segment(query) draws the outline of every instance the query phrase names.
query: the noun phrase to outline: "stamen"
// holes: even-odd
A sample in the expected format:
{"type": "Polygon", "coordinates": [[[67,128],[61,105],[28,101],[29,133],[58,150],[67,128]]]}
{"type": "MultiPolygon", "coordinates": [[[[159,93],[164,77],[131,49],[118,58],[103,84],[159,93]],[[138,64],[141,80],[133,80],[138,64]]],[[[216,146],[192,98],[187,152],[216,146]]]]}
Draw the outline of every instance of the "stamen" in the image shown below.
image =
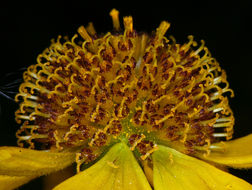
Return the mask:
{"type": "Polygon", "coordinates": [[[28,82],[24,82],[26,83],[22,83],[20,86],[19,91],[21,92],[25,92],[26,94],[26,90],[24,89],[29,88],[31,89],[31,93],[33,94],[36,92],[33,90],[37,90],[43,93],[49,93],[51,92],[47,89],[38,85],[28,82]]]}
{"type": "Polygon", "coordinates": [[[214,109],[213,108],[213,112],[216,113],[221,111],[225,109],[222,107],[214,109]]]}
{"type": "Polygon", "coordinates": [[[146,113],[146,106],[147,102],[145,100],[142,105],[142,112],[139,120],[142,122],[143,120],[144,122],[144,116],[146,113]]]}
{"type": "Polygon", "coordinates": [[[87,32],[91,35],[94,36],[96,33],[94,26],[92,22],[89,22],[87,27],[86,28],[87,32]]]}
{"type": "Polygon", "coordinates": [[[27,101],[29,100],[26,101],[22,103],[21,102],[20,108],[21,112],[25,113],[23,112],[25,112],[24,109],[25,108],[29,107],[30,108],[34,108],[38,106],[39,104],[38,103],[33,101],[27,101]]]}
{"type": "Polygon", "coordinates": [[[120,29],[119,14],[119,11],[115,10],[117,9],[112,9],[110,13],[111,18],[112,16],[113,26],[116,31],[117,31],[121,30],[120,29]]]}
{"type": "Polygon", "coordinates": [[[56,147],[60,150],[64,149],[63,148],[60,144],[60,143],[64,142],[64,138],[63,140],[59,134],[59,131],[57,130],[55,130],[53,134],[54,139],[55,137],[56,143],[56,147]]]}
{"type": "Polygon", "coordinates": [[[94,136],[88,144],[91,148],[95,143],[97,146],[101,146],[105,144],[106,143],[106,139],[100,139],[100,135],[104,135],[105,137],[106,133],[106,132],[103,131],[105,130],[99,129],[98,130],[95,134],[94,136]],[[102,140],[102,142],[99,142],[103,144],[98,144],[95,142],[100,140],[102,140]]]}
{"type": "MultiPolygon", "coordinates": [[[[189,35],[188,38],[189,42],[185,45],[180,48],[186,51],[191,47],[191,45],[195,46],[198,44],[194,41],[194,37],[191,35],[189,35]]],[[[170,37],[175,43],[176,45],[176,41],[174,37],[172,36],[170,37]]]]}
{"type": "Polygon", "coordinates": [[[28,140],[33,136],[30,135],[28,136],[20,136],[19,139],[22,140],[28,140]]]}
{"type": "Polygon", "coordinates": [[[155,124],[158,125],[161,123],[174,116],[174,113],[170,112],[172,113],[166,115],[166,116],[159,120],[157,120],[156,119],[155,124]]]}
{"type": "Polygon", "coordinates": [[[23,100],[28,100],[29,99],[37,101],[38,99],[38,97],[36,96],[25,93],[18,93],[15,97],[15,101],[18,102],[19,101],[19,97],[23,97],[25,99],[23,100]]]}
{"type": "Polygon", "coordinates": [[[158,146],[155,144],[152,149],[147,152],[143,155],[141,157],[142,160],[144,160],[151,155],[154,151],[158,150],[158,146]]]}
{"type": "Polygon", "coordinates": [[[107,88],[108,86],[109,88],[109,85],[117,82],[117,80],[120,80],[118,79],[123,77],[122,73],[121,75],[119,75],[113,80],[109,81],[105,84],[107,88]]]}
{"type": "Polygon", "coordinates": [[[76,153],[76,156],[75,161],[77,165],[76,168],[78,174],[80,171],[80,166],[86,161],[83,159],[81,159],[81,155],[82,157],[81,153],[76,153]]]}
{"type": "Polygon", "coordinates": [[[165,82],[162,86],[161,84],[161,87],[162,89],[166,89],[170,83],[171,78],[175,75],[175,71],[173,70],[169,72],[169,77],[165,82]]]}
{"type": "Polygon", "coordinates": [[[124,105],[127,98],[128,97],[123,97],[123,98],[120,105],[118,113],[118,117],[123,117],[122,113],[123,111],[124,105]]]}
{"type": "Polygon", "coordinates": [[[95,81],[95,85],[93,86],[91,90],[91,94],[95,94],[95,89],[99,89],[99,87],[98,83],[101,78],[101,77],[102,76],[98,75],[95,81]]]}
{"type": "Polygon", "coordinates": [[[78,28],[78,32],[81,36],[82,38],[88,42],[92,42],[93,41],[91,37],[89,35],[84,26],[82,26],[78,28]]]}
{"type": "Polygon", "coordinates": [[[26,140],[39,139],[43,139],[48,138],[48,135],[46,134],[31,134],[33,135],[23,136],[18,136],[19,140],[28,141],[26,140]]]}
{"type": "Polygon", "coordinates": [[[224,151],[223,147],[214,145],[210,145],[210,147],[209,147],[211,151],[224,151]]]}
{"type": "Polygon", "coordinates": [[[163,23],[162,21],[160,25],[156,30],[156,35],[158,39],[159,42],[163,37],[168,29],[169,29],[170,25],[171,24],[165,21],[163,21],[163,23]]]}
{"type": "Polygon", "coordinates": [[[196,56],[197,55],[203,50],[205,45],[205,41],[203,40],[201,40],[201,45],[197,50],[192,53],[192,56],[196,56]]]}
{"type": "MultiPolygon", "coordinates": [[[[35,120],[35,117],[31,117],[31,115],[26,115],[16,114],[16,118],[19,119],[28,120],[33,121],[31,120],[35,120]]],[[[19,120],[17,120],[18,122],[19,123],[20,123],[19,120]]]]}
{"type": "Polygon", "coordinates": [[[229,122],[234,120],[230,117],[222,117],[224,118],[219,118],[215,121],[217,122],[221,122],[219,123],[224,122],[229,122]]]}
{"type": "Polygon", "coordinates": [[[226,133],[213,133],[213,136],[216,137],[227,137],[229,135],[226,133]]]}
{"type": "Polygon", "coordinates": [[[33,67],[30,68],[30,66],[27,71],[27,72],[24,73],[24,77],[26,74],[32,77],[37,80],[40,78],[37,74],[33,72],[33,67]]]}
{"type": "Polygon", "coordinates": [[[98,114],[99,114],[100,104],[97,104],[95,111],[91,116],[90,120],[91,122],[95,122],[95,120],[98,114]]]}
{"type": "Polygon", "coordinates": [[[164,99],[170,100],[171,97],[168,95],[164,95],[159,98],[155,100],[152,100],[152,103],[155,104],[163,100],[164,99]]]}
{"type": "Polygon", "coordinates": [[[141,134],[140,138],[136,140],[132,146],[130,148],[131,151],[134,151],[136,146],[145,138],[147,137],[143,134],[141,134]]]}
{"type": "Polygon", "coordinates": [[[210,98],[211,102],[212,101],[219,99],[222,95],[222,92],[216,91],[218,92],[213,93],[210,98]]]}
{"type": "Polygon", "coordinates": [[[214,82],[213,80],[214,85],[218,84],[222,82],[222,76],[221,76],[214,78],[214,82]]]}
{"type": "Polygon", "coordinates": [[[127,35],[133,31],[133,18],[130,16],[126,17],[123,18],[124,24],[124,26],[126,34],[127,35]]]}
{"type": "Polygon", "coordinates": [[[125,92],[126,89],[128,89],[132,88],[136,85],[137,81],[137,79],[135,78],[130,82],[131,83],[126,85],[122,88],[122,92],[125,92]]]}
{"type": "Polygon", "coordinates": [[[183,139],[179,140],[183,143],[185,143],[187,138],[187,135],[190,129],[190,125],[188,123],[184,123],[185,127],[184,133],[183,136],[184,134],[183,139]]]}
{"type": "Polygon", "coordinates": [[[30,117],[33,116],[41,116],[45,118],[49,118],[52,116],[49,114],[41,112],[36,109],[35,112],[32,113],[31,112],[30,117]]]}
{"type": "Polygon", "coordinates": [[[233,122],[231,122],[228,122],[224,123],[217,123],[212,126],[215,128],[229,127],[232,123],[233,122]]]}

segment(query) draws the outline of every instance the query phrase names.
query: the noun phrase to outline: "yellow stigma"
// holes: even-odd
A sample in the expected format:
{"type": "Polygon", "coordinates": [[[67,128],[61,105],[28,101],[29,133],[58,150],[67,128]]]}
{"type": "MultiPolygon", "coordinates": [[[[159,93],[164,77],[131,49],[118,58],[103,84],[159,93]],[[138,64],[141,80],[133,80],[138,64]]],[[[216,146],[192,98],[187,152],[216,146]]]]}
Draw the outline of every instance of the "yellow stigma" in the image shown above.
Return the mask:
{"type": "Polygon", "coordinates": [[[123,17],[124,31],[120,31],[119,12],[114,9],[110,12],[116,34],[110,33],[97,37],[93,24],[89,23],[87,27],[81,26],[78,30],[80,37],[76,34],[70,41],[59,38],[50,45],[37,59],[37,64],[31,65],[23,75],[24,81],[20,86],[16,99],[20,103],[20,107],[16,112],[16,121],[23,124],[17,134],[19,146],[43,149],[61,149],[80,147],[81,151],[77,155],[76,161],[79,167],[82,163],[87,163],[97,158],[106,148],[119,141],[127,142],[132,151],[136,151],[140,159],[144,160],[157,149],[156,144],[165,144],[187,154],[192,154],[196,151],[208,151],[212,143],[222,138],[230,139],[232,135],[234,120],[233,114],[229,106],[227,96],[230,92],[233,97],[233,91],[229,89],[229,85],[226,79],[226,73],[222,70],[217,62],[210,54],[203,41],[198,50],[192,36],[188,36],[189,42],[184,44],[177,44],[173,38],[168,39],[164,36],[170,26],[168,22],[163,21],[156,30],[154,36],[135,31],[133,27],[133,20],[131,16],[123,17]]]}

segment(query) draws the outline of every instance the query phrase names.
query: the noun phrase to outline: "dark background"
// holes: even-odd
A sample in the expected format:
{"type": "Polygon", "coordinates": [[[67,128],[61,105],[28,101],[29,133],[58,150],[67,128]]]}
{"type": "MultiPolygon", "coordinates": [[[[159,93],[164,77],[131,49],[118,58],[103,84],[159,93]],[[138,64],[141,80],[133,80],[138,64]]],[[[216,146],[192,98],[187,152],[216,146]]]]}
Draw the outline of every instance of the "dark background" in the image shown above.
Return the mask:
{"type": "MultiPolygon", "coordinates": [[[[112,29],[112,22],[110,18],[109,13],[112,8],[116,8],[120,11],[121,25],[122,27],[122,16],[132,15],[134,20],[134,28],[140,31],[152,32],[159,25],[162,20],[166,20],[171,23],[171,27],[167,33],[167,36],[172,34],[176,38],[178,43],[183,43],[187,41],[187,36],[191,34],[194,35],[197,41],[204,39],[213,56],[219,61],[222,67],[227,71],[228,79],[231,87],[235,93],[235,98],[230,100],[230,104],[236,119],[234,138],[243,136],[252,133],[252,83],[252,42],[251,17],[250,12],[252,7],[251,4],[244,2],[235,2],[224,4],[216,3],[212,1],[201,3],[165,1],[166,3],[154,0],[150,1],[138,2],[121,1],[116,4],[111,4],[106,1],[102,3],[98,1],[84,1],[80,2],[72,1],[68,2],[48,3],[44,1],[37,1],[33,3],[22,4],[10,3],[1,5],[0,12],[0,81],[0,89],[9,84],[13,81],[22,77],[22,69],[36,63],[36,59],[37,55],[50,45],[50,40],[60,35],[64,35],[73,36],[80,25],[85,25],[92,21],[98,33],[102,32],[106,32],[112,29]]],[[[14,116],[14,112],[17,108],[17,104],[0,95],[0,146],[12,145],[16,145],[15,131],[20,127],[15,123],[14,116]]],[[[252,183],[252,170],[231,170],[232,173],[252,183]]],[[[39,189],[42,185],[40,178],[19,189],[39,189]]],[[[9,90],[16,93],[19,86],[15,86],[9,90]]],[[[9,93],[10,97],[15,97],[9,93]]],[[[248,148],[252,147],[248,143],[248,148]]]]}

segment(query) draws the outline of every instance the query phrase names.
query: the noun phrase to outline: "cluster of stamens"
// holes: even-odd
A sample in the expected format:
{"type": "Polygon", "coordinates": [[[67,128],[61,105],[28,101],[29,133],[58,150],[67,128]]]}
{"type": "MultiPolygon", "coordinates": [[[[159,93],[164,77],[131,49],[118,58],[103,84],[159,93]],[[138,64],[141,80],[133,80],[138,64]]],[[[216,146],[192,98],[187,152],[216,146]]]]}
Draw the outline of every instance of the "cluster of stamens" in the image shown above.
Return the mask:
{"type": "Polygon", "coordinates": [[[16,113],[16,121],[23,124],[17,133],[18,145],[33,148],[57,150],[80,147],[76,162],[80,165],[94,160],[112,144],[122,140],[128,143],[132,151],[136,151],[142,160],[146,159],[149,155],[157,149],[157,144],[165,144],[187,154],[192,154],[196,151],[209,151],[212,143],[223,137],[227,139],[231,139],[234,119],[225,94],[229,91],[233,97],[233,92],[229,88],[225,73],[211,56],[203,41],[201,46],[195,50],[196,43],[190,35],[189,42],[183,45],[177,44],[173,37],[167,38],[164,35],[169,27],[169,23],[163,21],[156,31],[154,36],[150,36],[144,33],[137,33],[133,28],[132,17],[124,17],[124,32],[121,31],[117,10],[112,10],[111,14],[115,32],[99,36],[91,23],[85,29],[82,25],[78,30],[79,36],[75,35],[71,40],[59,38],[52,42],[51,46],[38,56],[36,65],[31,65],[23,75],[24,80],[19,89],[19,93],[16,97],[16,101],[20,102],[20,107],[16,113]]]}

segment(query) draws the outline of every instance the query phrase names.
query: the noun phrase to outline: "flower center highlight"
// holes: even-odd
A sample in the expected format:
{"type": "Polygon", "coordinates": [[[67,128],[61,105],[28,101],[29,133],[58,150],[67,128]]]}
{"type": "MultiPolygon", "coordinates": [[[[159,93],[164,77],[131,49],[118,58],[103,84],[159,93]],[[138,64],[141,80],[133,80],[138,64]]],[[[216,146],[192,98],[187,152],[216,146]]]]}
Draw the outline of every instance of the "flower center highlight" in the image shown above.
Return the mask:
{"type": "Polygon", "coordinates": [[[123,17],[124,31],[120,28],[118,11],[112,10],[110,14],[114,25],[114,30],[104,35],[98,35],[91,22],[86,28],[82,26],[78,29],[79,36],[75,34],[72,39],[58,37],[37,59],[37,64],[31,65],[23,75],[24,81],[21,85],[15,99],[20,103],[20,107],[15,113],[17,122],[23,124],[17,133],[18,143],[21,146],[40,149],[61,150],[71,148],[80,148],[76,160],[79,166],[83,163],[88,163],[96,159],[112,145],[120,141],[125,141],[140,159],[144,160],[157,149],[157,144],[166,145],[186,154],[193,154],[197,151],[207,152],[215,147],[210,144],[222,138],[231,139],[233,131],[234,118],[226,96],[228,92],[233,96],[233,91],[229,89],[229,85],[226,79],[226,75],[204,45],[204,40],[198,49],[193,49],[197,45],[192,36],[188,36],[189,42],[182,45],[177,43],[173,37],[168,38],[164,36],[170,25],[163,21],[152,36],[145,33],[139,33],[134,30],[132,17],[123,17]]]}

